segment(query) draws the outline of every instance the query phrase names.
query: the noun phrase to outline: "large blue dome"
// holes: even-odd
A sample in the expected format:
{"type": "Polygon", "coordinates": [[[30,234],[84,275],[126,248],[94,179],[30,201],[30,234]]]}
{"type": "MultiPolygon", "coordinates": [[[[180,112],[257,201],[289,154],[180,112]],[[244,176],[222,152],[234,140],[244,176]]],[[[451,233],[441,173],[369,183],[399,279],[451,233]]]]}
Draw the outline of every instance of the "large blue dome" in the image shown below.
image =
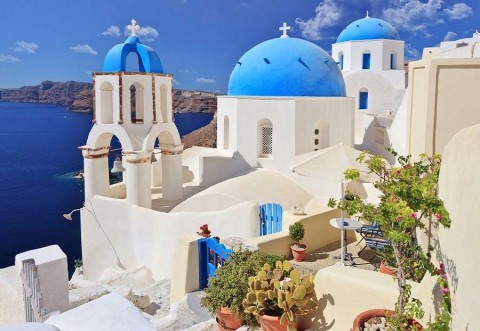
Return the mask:
{"type": "Polygon", "coordinates": [[[239,96],[346,96],[345,85],[342,74],[334,60],[322,49],[316,45],[305,40],[293,38],[276,38],[261,43],[251,49],[240,58],[231,74],[229,82],[228,95],[239,96]]]}
{"type": "Polygon", "coordinates": [[[337,43],[342,42],[357,40],[387,39],[394,40],[399,40],[400,38],[398,33],[396,29],[389,23],[380,19],[368,17],[357,20],[347,26],[340,34],[337,39],[337,43]]]}
{"type": "Polygon", "coordinates": [[[126,71],[126,60],[129,53],[136,53],[139,63],[139,72],[158,73],[164,73],[162,64],[158,55],[153,49],[141,43],[137,36],[131,35],[123,44],[119,44],[111,48],[105,57],[103,69],[104,72],[122,72],[126,71]]]}

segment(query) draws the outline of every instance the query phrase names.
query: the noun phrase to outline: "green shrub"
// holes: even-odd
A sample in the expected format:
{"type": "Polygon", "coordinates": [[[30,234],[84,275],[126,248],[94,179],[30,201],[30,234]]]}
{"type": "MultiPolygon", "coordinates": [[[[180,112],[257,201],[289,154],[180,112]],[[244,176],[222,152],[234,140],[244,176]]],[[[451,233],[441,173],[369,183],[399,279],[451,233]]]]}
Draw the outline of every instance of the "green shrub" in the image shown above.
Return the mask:
{"type": "Polygon", "coordinates": [[[208,286],[205,290],[206,295],[201,301],[201,305],[207,309],[213,316],[220,307],[226,307],[236,314],[239,319],[245,324],[252,327],[258,327],[258,323],[254,316],[246,316],[242,303],[249,289],[248,281],[248,277],[256,274],[266,262],[273,267],[275,266],[275,261],[284,259],[284,257],[275,255],[271,255],[258,251],[253,252],[245,250],[241,250],[232,253],[224,266],[216,270],[215,277],[210,277],[208,286]]]}
{"type": "Polygon", "coordinates": [[[289,235],[292,240],[296,243],[299,243],[304,237],[305,232],[303,224],[300,222],[295,222],[289,226],[289,235]]]}

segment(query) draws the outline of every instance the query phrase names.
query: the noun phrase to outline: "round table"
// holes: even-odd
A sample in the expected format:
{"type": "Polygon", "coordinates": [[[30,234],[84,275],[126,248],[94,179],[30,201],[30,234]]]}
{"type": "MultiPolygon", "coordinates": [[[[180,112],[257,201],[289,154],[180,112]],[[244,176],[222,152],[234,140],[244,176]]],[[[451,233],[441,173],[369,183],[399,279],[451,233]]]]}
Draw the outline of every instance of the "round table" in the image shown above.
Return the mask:
{"type": "MultiPolygon", "coordinates": [[[[344,222],[343,225],[343,241],[342,245],[345,253],[345,259],[347,260],[353,265],[355,264],[352,257],[352,254],[347,252],[347,243],[345,230],[356,230],[360,229],[363,225],[362,223],[357,220],[348,218],[334,218],[329,221],[330,225],[336,228],[341,229],[342,229],[342,221],[344,222]]],[[[337,257],[334,257],[340,259],[341,259],[341,255],[337,257]]],[[[343,266],[343,261],[341,263],[343,266]]]]}

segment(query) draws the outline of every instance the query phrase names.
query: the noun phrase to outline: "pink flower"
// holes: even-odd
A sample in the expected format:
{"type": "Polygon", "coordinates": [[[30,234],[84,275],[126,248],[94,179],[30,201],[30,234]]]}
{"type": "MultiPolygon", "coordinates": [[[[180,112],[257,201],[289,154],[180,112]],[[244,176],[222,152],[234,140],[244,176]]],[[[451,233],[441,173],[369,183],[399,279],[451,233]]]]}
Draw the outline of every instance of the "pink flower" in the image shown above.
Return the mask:
{"type": "Polygon", "coordinates": [[[436,269],[435,273],[436,271],[436,275],[440,275],[441,273],[441,269],[436,269]]]}
{"type": "Polygon", "coordinates": [[[444,280],[447,280],[447,275],[445,274],[443,274],[442,277],[444,280]]]}
{"type": "Polygon", "coordinates": [[[440,269],[444,270],[445,268],[445,266],[442,262],[440,265],[440,269]]]}
{"type": "Polygon", "coordinates": [[[396,172],[396,175],[400,175],[401,173],[400,169],[399,171],[398,169],[396,172]]]}
{"type": "Polygon", "coordinates": [[[442,290],[442,294],[445,295],[447,295],[449,293],[449,289],[447,288],[443,288],[442,290]]]}
{"type": "Polygon", "coordinates": [[[409,216],[412,218],[417,218],[417,214],[415,213],[413,213],[409,216]]]}
{"type": "Polygon", "coordinates": [[[436,214],[436,218],[439,220],[442,219],[442,215],[440,214],[436,214]]]}
{"type": "Polygon", "coordinates": [[[402,220],[404,218],[400,216],[401,217],[397,217],[396,220],[397,222],[402,220]]]}

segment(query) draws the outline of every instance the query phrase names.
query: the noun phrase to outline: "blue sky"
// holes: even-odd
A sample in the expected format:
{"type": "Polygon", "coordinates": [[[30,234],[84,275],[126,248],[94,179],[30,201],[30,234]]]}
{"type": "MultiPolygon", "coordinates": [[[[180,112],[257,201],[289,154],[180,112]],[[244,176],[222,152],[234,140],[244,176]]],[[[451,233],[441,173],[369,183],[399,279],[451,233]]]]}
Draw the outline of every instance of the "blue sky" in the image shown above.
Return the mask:
{"type": "Polygon", "coordinates": [[[453,40],[471,36],[475,29],[480,29],[480,0],[248,0],[40,0],[0,0],[0,87],[14,87],[37,84],[43,80],[65,81],[69,80],[90,81],[89,71],[101,71],[105,54],[112,46],[126,40],[125,27],[133,17],[142,28],[139,35],[141,40],[155,49],[159,54],[166,72],[174,74],[176,88],[226,92],[232,66],[246,51],[260,42],[280,36],[278,28],[285,21],[294,28],[289,36],[308,39],[330,52],[331,45],[344,27],[356,19],[364,17],[368,9],[371,16],[387,20],[397,28],[402,39],[406,41],[406,56],[411,59],[419,58],[423,47],[435,46],[445,39],[453,40]]]}

